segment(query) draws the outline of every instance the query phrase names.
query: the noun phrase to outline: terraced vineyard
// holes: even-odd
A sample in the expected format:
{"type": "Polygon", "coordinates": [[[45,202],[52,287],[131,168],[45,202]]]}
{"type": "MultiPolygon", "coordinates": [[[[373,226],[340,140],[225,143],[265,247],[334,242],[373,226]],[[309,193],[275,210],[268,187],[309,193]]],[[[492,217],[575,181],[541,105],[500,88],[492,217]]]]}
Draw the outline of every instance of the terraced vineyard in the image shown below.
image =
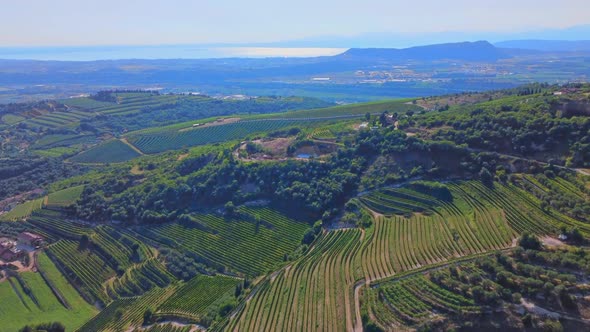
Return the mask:
{"type": "Polygon", "coordinates": [[[526,252],[521,248],[515,250],[483,256],[477,259],[430,269],[424,272],[394,279],[366,290],[364,305],[382,327],[395,330],[419,326],[425,322],[449,317],[461,320],[469,315],[512,303],[521,304],[521,296],[536,300],[542,298],[543,306],[560,306],[559,302],[554,302],[556,294],[551,292],[554,286],[570,287],[572,293],[579,285],[579,278],[566,266],[571,263],[559,263],[566,257],[583,265],[586,261],[585,253],[575,257],[569,250],[551,249],[544,249],[532,252],[526,252]]]}
{"type": "Polygon", "coordinates": [[[460,216],[434,216],[430,217],[422,216],[414,216],[408,219],[401,217],[394,217],[390,218],[380,217],[376,219],[374,228],[368,235],[368,241],[359,258],[363,273],[367,280],[378,280],[405,271],[440,262],[451,258],[480,253],[485,251],[509,247],[512,243],[513,233],[506,224],[500,211],[488,211],[487,215],[479,216],[472,221],[460,216]]]}
{"type": "Polygon", "coordinates": [[[150,250],[146,245],[135,239],[120,233],[111,227],[107,226],[101,226],[96,228],[95,228],[91,238],[94,249],[100,252],[103,257],[108,260],[111,265],[116,269],[120,268],[125,269],[131,265],[133,261],[138,262],[146,258],[151,258],[152,254],[150,250]]]}
{"type": "Polygon", "coordinates": [[[36,212],[28,219],[28,222],[35,226],[37,232],[42,233],[51,239],[53,238],[57,239],[64,238],[74,240],[79,240],[84,234],[88,235],[93,231],[89,228],[66,220],[62,213],[58,211],[44,209],[36,212]]]}
{"type": "Polygon", "coordinates": [[[140,156],[141,154],[132,147],[118,139],[115,139],[98,145],[75,156],[70,159],[71,161],[79,163],[114,163],[123,162],[140,156]]]}
{"type": "Polygon", "coordinates": [[[70,109],[66,112],[50,112],[40,116],[30,118],[24,121],[27,125],[31,127],[42,128],[54,129],[59,127],[63,127],[77,124],[80,120],[87,119],[93,115],[84,112],[70,109]]]}
{"type": "Polygon", "coordinates": [[[143,315],[148,308],[156,308],[175,292],[175,287],[168,287],[166,288],[155,288],[140,297],[126,298],[114,301],[96,316],[85,324],[78,330],[79,332],[110,331],[124,331],[131,327],[141,326],[143,322],[143,315]]]}
{"type": "Polygon", "coordinates": [[[559,224],[578,227],[585,232],[590,231],[587,225],[554,211],[548,212],[539,209],[540,202],[525,191],[513,185],[503,185],[497,182],[493,188],[489,188],[475,181],[447,183],[453,201],[445,201],[408,188],[386,189],[361,197],[360,201],[372,210],[385,215],[376,218],[374,229],[368,231],[367,236],[371,241],[367,243],[358,259],[361,269],[357,270],[357,276],[373,280],[384,278],[402,272],[456,257],[509,247],[516,235],[526,231],[541,235],[556,231],[559,224]],[[408,217],[395,215],[402,214],[408,217]]]}
{"type": "Polygon", "coordinates": [[[434,319],[438,316],[437,311],[457,313],[472,313],[481,311],[481,307],[477,305],[473,299],[450,291],[440,286],[421,274],[398,281],[388,283],[383,285],[377,289],[368,289],[368,296],[371,307],[380,322],[383,326],[400,328],[400,325],[413,325],[425,320],[430,320],[434,319]]]}
{"type": "Polygon", "coordinates": [[[62,147],[63,148],[72,148],[78,145],[87,144],[91,144],[96,142],[96,137],[92,135],[63,134],[53,134],[44,136],[33,144],[31,148],[37,151],[44,151],[44,150],[62,147]]]}
{"type": "Polygon", "coordinates": [[[226,124],[215,125],[201,128],[193,128],[181,130],[176,129],[172,130],[165,130],[142,134],[130,134],[128,137],[129,142],[145,153],[158,153],[163,151],[180,149],[188,147],[241,139],[253,134],[258,133],[274,131],[292,126],[310,126],[319,122],[321,120],[302,118],[301,120],[285,119],[271,119],[249,120],[240,121],[226,124]]]}
{"type": "Polygon", "coordinates": [[[193,220],[182,224],[178,223],[170,223],[157,226],[144,228],[139,231],[142,235],[152,240],[172,247],[190,251],[205,260],[217,266],[228,268],[252,276],[271,271],[283,260],[283,256],[295,250],[299,244],[309,224],[291,219],[276,211],[266,208],[245,208],[240,210],[244,215],[239,219],[234,218],[227,220],[219,216],[208,214],[193,214],[193,220]],[[256,216],[260,217],[260,223],[256,223],[256,216]]]}
{"type": "Polygon", "coordinates": [[[135,265],[130,268],[121,276],[111,280],[107,283],[106,292],[114,299],[122,297],[127,297],[140,295],[148,291],[157,287],[163,288],[169,285],[175,279],[165,268],[161,262],[154,258],[153,258],[139,264],[135,265]]]}
{"type": "Polygon", "coordinates": [[[49,256],[54,260],[72,283],[77,286],[84,298],[91,303],[98,301],[108,304],[109,300],[104,290],[102,283],[115,275],[115,271],[97,254],[87,250],[80,250],[78,242],[67,240],[60,240],[49,247],[48,252],[49,256]]]}
{"type": "Polygon", "coordinates": [[[159,95],[148,93],[113,93],[118,102],[107,102],[99,101],[88,98],[75,98],[62,101],[66,105],[78,108],[83,112],[90,113],[95,113],[109,115],[125,115],[138,113],[149,108],[161,107],[165,105],[173,104],[181,98],[198,98],[198,97],[175,95],[159,95]]]}
{"type": "Polygon", "coordinates": [[[390,100],[366,103],[358,104],[346,105],[309,110],[288,112],[283,114],[277,115],[277,117],[297,118],[314,117],[322,117],[345,116],[355,115],[364,116],[366,113],[377,114],[387,111],[391,114],[396,113],[402,114],[408,111],[417,112],[423,110],[421,107],[408,103],[412,100],[405,100],[390,100]]]}
{"type": "Polygon", "coordinates": [[[259,286],[254,297],[245,303],[237,315],[229,321],[225,329],[231,331],[336,331],[351,330],[355,322],[353,304],[353,285],[355,280],[352,274],[353,257],[354,253],[361,243],[361,232],[357,230],[331,231],[322,237],[308,255],[282,270],[272,275],[259,286]]]}
{"type": "Polygon", "coordinates": [[[243,280],[219,275],[215,276],[211,276],[199,275],[177,288],[176,292],[163,303],[157,310],[156,315],[168,317],[178,317],[184,320],[190,320],[198,323],[211,307],[228,297],[233,297],[235,287],[243,280]]]}

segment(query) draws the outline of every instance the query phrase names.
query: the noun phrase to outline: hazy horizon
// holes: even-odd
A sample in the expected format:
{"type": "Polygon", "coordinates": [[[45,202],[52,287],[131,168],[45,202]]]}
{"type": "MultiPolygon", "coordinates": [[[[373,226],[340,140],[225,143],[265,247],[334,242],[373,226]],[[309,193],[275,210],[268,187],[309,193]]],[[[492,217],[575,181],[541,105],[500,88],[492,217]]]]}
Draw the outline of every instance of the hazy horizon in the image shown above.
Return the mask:
{"type": "MultiPolygon", "coordinates": [[[[321,1],[275,2],[267,0],[256,0],[246,3],[233,0],[210,2],[179,0],[164,3],[152,0],[122,2],[111,0],[81,2],[70,0],[57,0],[52,2],[40,1],[15,2],[3,4],[0,25],[0,47],[54,46],[146,45],[213,44],[260,44],[307,40],[353,39],[364,36],[395,36],[401,40],[423,39],[427,35],[439,36],[441,42],[446,42],[445,36],[467,36],[469,41],[478,36],[487,37],[499,34],[524,34],[537,31],[558,30],[590,24],[590,5],[587,1],[568,0],[557,3],[546,0],[534,1],[528,0],[515,2],[504,0],[483,4],[465,0],[453,0],[442,3],[430,0],[408,2],[396,1],[368,0],[362,3],[350,1],[321,1]]],[[[383,45],[391,48],[397,45],[383,45]]]]}

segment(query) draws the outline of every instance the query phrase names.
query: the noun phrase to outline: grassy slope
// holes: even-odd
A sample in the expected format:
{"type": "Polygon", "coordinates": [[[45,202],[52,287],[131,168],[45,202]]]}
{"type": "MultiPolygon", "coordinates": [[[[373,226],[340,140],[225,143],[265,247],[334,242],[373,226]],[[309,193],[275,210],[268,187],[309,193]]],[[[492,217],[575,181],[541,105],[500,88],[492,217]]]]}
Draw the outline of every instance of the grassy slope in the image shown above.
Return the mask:
{"type": "Polygon", "coordinates": [[[75,202],[80,196],[85,186],[76,186],[69,188],[65,189],[52,193],[48,195],[47,206],[63,206],[71,204],[75,202]]]}
{"type": "Polygon", "coordinates": [[[27,324],[36,324],[53,321],[59,321],[63,323],[68,331],[72,331],[83,324],[97,313],[96,309],[84,301],[76,291],[65,279],[45,254],[39,254],[39,264],[40,268],[57,288],[70,305],[71,309],[65,308],[54,295],[47,284],[39,273],[27,272],[20,274],[31,289],[35,297],[39,302],[39,307],[26,295],[16,280],[13,279],[13,283],[22,297],[22,302],[8,281],[0,283],[0,331],[15,331],[27,324]]]}
{"type": "Polygon", "coordinates": [[[43,204],[44,198],[40,198],[34,200],[28,201],[18,205],[10,211],[0,216],[0,221],[12,221],[21,219],[29,216],[33,212],[41,208],[43,204]]]}

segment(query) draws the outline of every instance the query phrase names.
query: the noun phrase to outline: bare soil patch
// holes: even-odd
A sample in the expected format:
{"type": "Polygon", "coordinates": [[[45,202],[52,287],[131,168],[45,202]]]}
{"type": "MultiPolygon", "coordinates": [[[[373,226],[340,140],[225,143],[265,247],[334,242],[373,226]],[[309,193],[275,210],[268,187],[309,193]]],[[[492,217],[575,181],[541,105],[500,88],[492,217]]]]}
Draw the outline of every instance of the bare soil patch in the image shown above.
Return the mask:
{"type": "Polygon", "coordinates": [[[565,243],[558,239],[552,237],[546,236],[540,239],[543,244],[544,245],[550,247],[561,247],[566,245],[565,243]]]}
{"type": "Polygon", "coordinates": [[[187,153],[183,154],[181,154],[177,157],[177,161],[180,161],[188,157],[190,155],[187,153]]]}
{"type": "MultiPolygon", "coordinates": [[[[198,126],[193,127],[193,126],[186,128],[180,129],[179,132],[182,132],[194,129],[209,127],[223,125],[240,121],[242,119],[238,117],[234,117],[232,118],[228,118],[218,119],[214,121],[202,124],[198,126]]],[[[196,125],[199,122],[195,122],[196,125]]]]}

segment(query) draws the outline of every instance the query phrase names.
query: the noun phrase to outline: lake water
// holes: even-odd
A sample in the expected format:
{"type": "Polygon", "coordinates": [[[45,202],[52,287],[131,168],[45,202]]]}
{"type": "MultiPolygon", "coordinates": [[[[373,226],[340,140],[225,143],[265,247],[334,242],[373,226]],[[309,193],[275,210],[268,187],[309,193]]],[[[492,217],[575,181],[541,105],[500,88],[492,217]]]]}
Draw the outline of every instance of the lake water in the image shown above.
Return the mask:
{"type": "Polygon", "coordinates": [[[78,61],[110,60],[119,59],[196,59],[241,57],[254,58],[277,57],[310,57],[335,55],[345,52],[345,48],[305,48],[283,47],[240,47],[188,45],[167,45],[163,46],[95,46],[73,47],[0,47],[0,59],[78,61]]]}

